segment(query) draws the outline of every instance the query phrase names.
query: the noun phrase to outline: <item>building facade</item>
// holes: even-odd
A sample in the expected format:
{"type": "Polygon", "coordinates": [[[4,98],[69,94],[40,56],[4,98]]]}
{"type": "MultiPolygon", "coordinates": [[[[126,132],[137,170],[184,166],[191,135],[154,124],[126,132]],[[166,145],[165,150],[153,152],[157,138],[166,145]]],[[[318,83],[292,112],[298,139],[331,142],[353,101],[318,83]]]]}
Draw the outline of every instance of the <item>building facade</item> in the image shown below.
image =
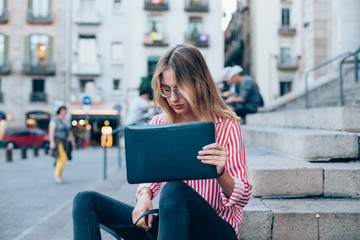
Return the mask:
{"type": "MultiPolygon", "coordinates": [[[[283,95],[297,89],[303,89],[305,84],[305,73],[323,62],[348,51],[354,52],[360,45],[360,2],[355,0],[347,0],[343,1],[337,0],[273,0],[269,1],[249,0],[238,0],[238,9],[235,13],[225,35],[226,49],[230,51],[225,53],[225,64],[234,64],[231,60],[231,56],[242,56],[242,60],[236,63],[242,63],[249,74],[255,77],[266,104],[283,95]]],[[[332,74],[338,70],[338,61],[314,72],[309,75],[309,84],[316,84],[317,79],[323,76],[332,74]]]]}
{"type": "Polygon", "coordinates": [[[44,129],[47,129],[50,117],[54,112],[54,105],[56,101],[66,102],[66,87],[65,87],[67,67],[67,47],[66,43],[67,33],[67,19],[68,5],[67,1],[37,0],[1,0],[0,3],[0,75],[0,111],[7,115],[8,125],[24,126],[25,124],[32,125],[36,125],[44,129]]]}

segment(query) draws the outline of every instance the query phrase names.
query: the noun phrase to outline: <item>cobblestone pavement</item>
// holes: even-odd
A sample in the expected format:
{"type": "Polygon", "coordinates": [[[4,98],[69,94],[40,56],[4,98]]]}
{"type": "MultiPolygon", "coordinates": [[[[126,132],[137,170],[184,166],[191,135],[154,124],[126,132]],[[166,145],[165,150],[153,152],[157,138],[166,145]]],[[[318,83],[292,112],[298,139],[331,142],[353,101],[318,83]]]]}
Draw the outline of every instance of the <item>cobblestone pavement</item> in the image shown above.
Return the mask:
{"type": "MultiPolygon", "coordinates": [[[[13,162],[5,162],[5,149],[0,149],[0,239],[5,240],[15,239],[20,240],[42,239],[53,240],[73,239],[72,232],[72,220],[71,216],[72,204],[72,200],[77,192],[85,190],[94,190],[118,199],[129,204],[134,204],[136,185],[131,185],[126,182],[124,157],[122,153],[122,167],[119,169],[118,152],[116,148],[108,149],[107,154],[107,180],[103,181],[103,173],[104,151],[100,148],[89,148],[74,151],[73,156],[73,160],[68,162],[64,169],[64,184],[56,184],[53,179],[54,166],[52,157],[41,152],[36,158],[30,148],[27,153],[28,158],[24,160],[20,158],[20,150],[15,149],[13,153],[13,162]]],[[[107,234],[103,234],[103,239],[114,239],[107,234]]]]}

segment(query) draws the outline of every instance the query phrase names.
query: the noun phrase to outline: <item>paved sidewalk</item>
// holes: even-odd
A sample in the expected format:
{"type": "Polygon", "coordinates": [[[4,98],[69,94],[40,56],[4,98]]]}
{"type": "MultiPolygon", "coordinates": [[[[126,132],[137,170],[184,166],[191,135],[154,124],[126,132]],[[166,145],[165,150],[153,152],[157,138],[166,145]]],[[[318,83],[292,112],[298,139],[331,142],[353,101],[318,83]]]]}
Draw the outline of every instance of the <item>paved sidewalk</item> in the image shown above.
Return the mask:
{"type": "MultiPolygon", "coordinates": [[[[14,153],[13,162],[5,162],[5,149],[0,150],[0,239],[5,240],[15,239],[18,240],[30,240],[34,239],[41,240],[54,240],[73,239],[72,220],[71,216],[72,206],[72,200],[77,192],[85,190],[94,190],[110,196],[130,204],[134,205],[136,185],[131,185],[126,182],[124,157],[122,154],[122,168],[118,168],[118,162],[117,149],[108,149],[108,177],[106,181],[103,180],[103,148],[89,149],[76,150],[73,155],[74,160],[66,164],[64,171],[64,175],[65,183],[61,185],[55,184],[53,178],[53,160],[49,155],[45,155],[41,151],[39,157],[33,157],[33,152],[29,151],[27,160],[21,160],[19,151],[14,153]]],[[[114,239],[104,234],[103,239],[114,239]]]]}

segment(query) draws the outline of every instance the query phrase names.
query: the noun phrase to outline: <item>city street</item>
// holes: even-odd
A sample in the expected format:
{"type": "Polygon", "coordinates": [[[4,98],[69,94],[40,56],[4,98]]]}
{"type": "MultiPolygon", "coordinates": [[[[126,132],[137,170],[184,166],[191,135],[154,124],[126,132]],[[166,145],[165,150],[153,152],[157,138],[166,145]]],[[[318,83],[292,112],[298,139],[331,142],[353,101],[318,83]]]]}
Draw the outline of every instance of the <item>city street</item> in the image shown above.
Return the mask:
{"type": "MultiPolygon", "coordinates": [[[[104,152],[102,148],[89,148],[73,151],[73,160],[68,162],[65,167],[63,172],[64,184],[56,184],[53,179],[54,163],[51,155],[45,155],[42,149],[38,157],[34,157],[32,149],[28,149],[27,154],[27,159],[20,159],[20,149],[15,149],[12,162],[5,162],[5,149],[0,149],[0,239],[4,240],[17,239],[51,239],[55,240],[66,239],[72,239],[72,220],[71,216],[72,204],[72,200],[77,192],[89,189],[94,190],[126,202],[130,204],[135,204],[135,195],[136,185],[130,185],[126,182],[124,156],[122,159],[122,168],[118,168],[118,151],[116,148],[108,149],[107,154],[107,180],[103,181],[103,170],[104,152]]],[[[111,239],[108,234],[104,234],[104,239],[111,239]]]]}

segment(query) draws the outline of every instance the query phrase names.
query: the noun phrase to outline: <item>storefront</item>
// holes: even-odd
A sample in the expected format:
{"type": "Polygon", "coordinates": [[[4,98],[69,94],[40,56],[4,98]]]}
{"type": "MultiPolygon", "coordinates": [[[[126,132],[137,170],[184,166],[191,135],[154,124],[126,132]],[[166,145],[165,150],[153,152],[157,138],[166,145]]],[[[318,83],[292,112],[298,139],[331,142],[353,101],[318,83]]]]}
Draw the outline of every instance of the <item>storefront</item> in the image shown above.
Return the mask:
{"type": "MultiPolygon", "coordinates": [[[[81,109],[71,111],[71,123],[73,127],[73,131],[75,136],[76,143],[78,147],[96,146],[100,146],[101,140],[101,129],[105,124],[105,120],[113,130],[120,126],[120,122],[119,111],[110,109],[106,110],[100,110],[93,109],[88,111],[88,113],[81,109]]],[[[116,133],[113,137],[115,146],[117,143],[117,136],[116,133]]]]}
{"type": "Polygon", "coordinates": [[[46,112],[40,111],[31,111],[33,112],[28,112],[26,115],[26,126],[29,126],[38,127],[46,131],[48,130],[48,128],[50,120],[50,114],[46,112]]]}

